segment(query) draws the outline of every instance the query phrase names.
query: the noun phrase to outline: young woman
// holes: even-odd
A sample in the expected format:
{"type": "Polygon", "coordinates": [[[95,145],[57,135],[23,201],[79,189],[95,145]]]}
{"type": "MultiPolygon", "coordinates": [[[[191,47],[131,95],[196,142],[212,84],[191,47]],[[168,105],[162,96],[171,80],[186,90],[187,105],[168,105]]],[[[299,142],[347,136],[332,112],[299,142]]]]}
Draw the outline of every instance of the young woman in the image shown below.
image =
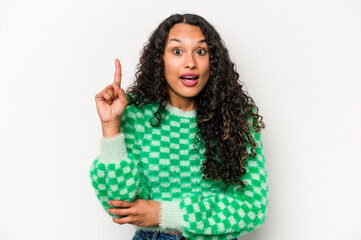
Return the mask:
{"type": "Polygon", "coordinates": [[[175,14],[164,20],[153,33],[143,51],[136,75],[136,80],[126,94],[121,88],[121,68],[118,58],[115,62],[116,68],[114,82],[95,96],[98,113],[101,121],[103,134],[99,156],[93,162],[90,175],[98,198],[103,206],[117,224],[132,224],[136,226],[135,240],[142,239],[232,239],[258,228],[264,222],[268,201],[267,175],[260,136],[260,132],[264,125],[253,100],[242,90],[242,86],[238,81],[239,76],[217,31],[202,17],[190,14],[175,14]]]}

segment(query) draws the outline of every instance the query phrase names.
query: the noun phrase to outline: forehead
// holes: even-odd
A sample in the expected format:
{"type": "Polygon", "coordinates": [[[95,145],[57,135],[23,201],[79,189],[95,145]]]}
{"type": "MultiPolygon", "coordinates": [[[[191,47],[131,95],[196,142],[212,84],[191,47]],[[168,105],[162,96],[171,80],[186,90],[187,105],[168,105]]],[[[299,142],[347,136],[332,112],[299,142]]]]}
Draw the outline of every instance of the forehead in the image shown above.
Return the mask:
{"type": "Polygon", "coordinates": [[[168,39],[167,41],[171,40],[173,38],[179,39],[180,40],[189,38],[193,39],[197,41],[200,40],[204,40],[205,37],[204,36],[201,30],[198,26],[191,25],[183,23],[177,23],[179,24],[175,24],[171,30],[169,32],[168,39]]]}

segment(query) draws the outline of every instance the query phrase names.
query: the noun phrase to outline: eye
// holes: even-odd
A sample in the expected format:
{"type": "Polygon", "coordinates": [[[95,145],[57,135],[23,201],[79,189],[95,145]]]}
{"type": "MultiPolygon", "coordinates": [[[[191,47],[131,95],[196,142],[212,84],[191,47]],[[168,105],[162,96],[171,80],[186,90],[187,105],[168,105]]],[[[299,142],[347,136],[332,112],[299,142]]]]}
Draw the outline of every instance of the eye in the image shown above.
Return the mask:
{"type": "Polygon", "coordinates": [[[173,52],[175,55],[179,55],[183,52],[179,49],[174,49],[173,52]]]}
{"type": "Polygon", "coordinates": [[[200,50],[197,50],[197,54],[201,55],[205,55],[206,54],[206,50],[202,49],[198,49],[200,50]]]}

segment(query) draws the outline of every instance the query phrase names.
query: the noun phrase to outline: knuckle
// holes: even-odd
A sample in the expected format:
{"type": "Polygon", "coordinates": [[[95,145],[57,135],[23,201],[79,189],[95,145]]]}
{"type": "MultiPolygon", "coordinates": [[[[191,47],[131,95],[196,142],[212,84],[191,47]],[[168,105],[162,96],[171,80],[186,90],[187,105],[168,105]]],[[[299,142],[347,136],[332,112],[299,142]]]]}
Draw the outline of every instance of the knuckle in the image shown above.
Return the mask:
{"type": "Polygon", "coordinates": [[[135,208],[131,209],[132,216],[133,215],[138,215],[139,214],[139,210],[135,208]]]}
{"type": "Polygon", "coordinates": [[[108,93],[107,95],[106,91],[103,95],[104,98],[108,100],[110,97],[108,93]]]}

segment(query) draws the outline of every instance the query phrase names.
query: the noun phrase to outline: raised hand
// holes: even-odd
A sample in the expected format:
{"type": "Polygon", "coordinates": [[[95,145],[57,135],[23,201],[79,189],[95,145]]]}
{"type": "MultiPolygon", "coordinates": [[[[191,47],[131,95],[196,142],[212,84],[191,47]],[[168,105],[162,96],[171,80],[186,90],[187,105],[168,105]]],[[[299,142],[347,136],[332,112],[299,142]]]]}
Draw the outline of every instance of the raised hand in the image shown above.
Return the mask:
{"type": "Polygon", "coordinates": [[[120,122],[123,115],[128,102],[124,91],[121,87],[121,67],[119,59],[115,59],[115,71],[114,82],[106,87],[106,88],[95,96],[96,105],[98,114],[102,124],[103,132],[104,137],[112,137],[120,132],[120,122]]]}

